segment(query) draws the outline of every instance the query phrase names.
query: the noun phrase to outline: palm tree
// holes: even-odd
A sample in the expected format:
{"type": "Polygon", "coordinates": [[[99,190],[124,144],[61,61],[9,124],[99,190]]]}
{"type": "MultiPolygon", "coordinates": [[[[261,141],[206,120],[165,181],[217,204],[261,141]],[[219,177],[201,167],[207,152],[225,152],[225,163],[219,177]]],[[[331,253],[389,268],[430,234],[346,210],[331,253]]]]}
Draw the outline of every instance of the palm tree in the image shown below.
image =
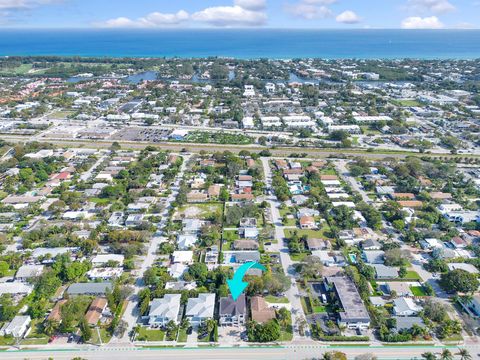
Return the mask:
{"type": "Polygon", "coordinates": [[[47,320],[45,324],[44,325],[44,331],[47,335],[51,336],[55,334],[57,331],[59,327],[59,323],[57,321],[53,320],[47,320]]]}
{"type": "Polygon", "coordinates": [[[431,352],[426,352],[421,355],[422,357],[423,358],[427,360],[434,360],[436,359],[436,355],[431,352]]]}
{"type": "Polygon", "coordinates": [[[460,349],[457,355],[461,356],[460,357],[460,360],[471,360],[472,358],[472,357],[469,352],[465,349],[460,349]]]}
{"type": "Polygon", "coordinates": [[[191,324],[190,325],[190,320],[188,318],[184,318],[181,323],[181,328],[183,329],[187,329],[189,328],[191,324]]]}
{"type": "Polygon", "coordinates": [[[446,349],[444,349],[441,354],[440,356],[440,360],[453,360],[453,355],[450,350],[446,349]]]}

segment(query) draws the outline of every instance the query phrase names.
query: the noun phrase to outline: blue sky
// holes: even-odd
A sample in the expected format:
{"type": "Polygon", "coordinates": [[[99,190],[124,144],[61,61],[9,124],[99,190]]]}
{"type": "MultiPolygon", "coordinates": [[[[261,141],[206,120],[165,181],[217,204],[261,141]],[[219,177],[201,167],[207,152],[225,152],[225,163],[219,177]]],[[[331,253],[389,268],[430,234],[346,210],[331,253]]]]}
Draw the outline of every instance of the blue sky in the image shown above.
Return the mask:
{"type": "Polygon", "coordinates": [[[211,28],[239,27],[278,28],[417,28],[428,29],[455,28],[480,28],[480,0],[310,0],[134,0],[0,0],[0,27],[47,28],[211,28]]]}

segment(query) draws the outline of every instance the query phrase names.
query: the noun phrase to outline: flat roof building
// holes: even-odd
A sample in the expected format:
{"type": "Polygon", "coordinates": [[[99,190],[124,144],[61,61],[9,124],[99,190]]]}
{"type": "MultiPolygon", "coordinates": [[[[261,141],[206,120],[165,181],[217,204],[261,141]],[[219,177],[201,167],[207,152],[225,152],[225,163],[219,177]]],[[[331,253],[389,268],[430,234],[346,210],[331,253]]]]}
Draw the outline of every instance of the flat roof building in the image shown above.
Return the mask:
{"type": "Polygon", "coordinates": [[[351,329],[367,329],[370,325],[370,317],[368,312],[353,281],[349,278],[345,277],[326,277],[326,284],[329,288],[333,288],[340,303],[343,311],[339,313],[339,325],[346,326],[351,329]]]}

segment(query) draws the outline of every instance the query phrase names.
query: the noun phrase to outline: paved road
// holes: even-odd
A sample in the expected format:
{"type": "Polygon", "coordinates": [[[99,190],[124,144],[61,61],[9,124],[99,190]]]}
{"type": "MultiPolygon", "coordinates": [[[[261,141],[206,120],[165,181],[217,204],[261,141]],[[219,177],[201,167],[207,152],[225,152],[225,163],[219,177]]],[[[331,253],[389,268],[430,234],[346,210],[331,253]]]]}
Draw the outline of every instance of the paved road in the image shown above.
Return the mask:
{"type": "Polygon", "coordinates": [[[80,176],[80,180],[84,181],[88,181],[92,177],[95,170],[107,159],[107,155],[102,155],[97,161],[89,170],[85,172],[80,176]]]}
{"type": "Polygon", "coordinates": [[[350,185],[353,190],[358,192],[362,197],[362,200],[368,204],[372,204],[372,200],[369,198],[367,193],[362,189],[360,185],[356,180],[356,179],[351,176],[349,171],[347,167],[348,162],[344,160],[339,160],[334,162],[334,164],[338,172],[343,179],[344,180],[350,185]]]}
{"type": "MultiPolygon", "coordinates": [[[[2,352],[1,356],[2,360],[19,360],[23,359],[36,360],[46,360],[52,358],[56,360],[70,360],[76,357],[91,360],[118,360],[147,359],[206,360],[259,360],[299,360],[317,358],[321,358],[323,353],[334,350],[346,353],[350,360],[356,356],[368,353],[374,353],[381,360],[399,360],[422,359],[421,354],[428,351],[439,354],[443,348],[439,347],[400,346],[396,347],[366,347],[358,346],[338,347],[333,349],[317,345],[304,345],[299,346],[260,348],[252,347],[230,348],[206,348],[184,349],[168,348],[158,349],[100,348],[88,351],[80,350],[56,350],[9,352],[2,352]]],[[[480,346],[467,346],[473,360],[479,358],[480,346]]],[[[457,352],[457,348],[451,348],[452,354],[457,352]]]]}
{"type": "MultiPolygon", "coordinates": [[[[292,319],[294,324],[294,340],[304,338],[309,336],[309,331],[307,328],[305,336],[300,335],[298,323],[300,319],[306,319],[306,317],[301,304],[299,289],[295,281],[295,275],[294,264],[289,255],[288,247],[285,238],[284,228],[282,222],[279,210],[280,203],[274,194],[267,198],[267,202],[270,204],[272,221],[275,227],[275,237],[277,242],[268,247],[268,251],[276,252],[280,252],[280,259],[285,273],[292,281],[292,285],[289,290],[285,293],[291,304],[292,319]]],[[[267,186],[271,187],[272,178],[272,174],[268,158],[261,158],[262,163],[267,186]]]]}

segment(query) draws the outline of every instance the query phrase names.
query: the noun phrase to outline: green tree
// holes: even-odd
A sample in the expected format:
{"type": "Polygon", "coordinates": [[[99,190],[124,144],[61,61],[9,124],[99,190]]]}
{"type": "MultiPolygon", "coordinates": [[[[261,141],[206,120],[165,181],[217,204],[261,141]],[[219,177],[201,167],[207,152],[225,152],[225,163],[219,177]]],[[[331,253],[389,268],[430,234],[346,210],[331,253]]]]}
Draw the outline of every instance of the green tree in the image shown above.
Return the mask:
{"type": "Polygon", "coordinates": [[[458,292],[465,293],[473,293],[477,291],[479,286],[480,285],[476,275],[461,269],[457,269],[441,275],[441,283],[444,289],[448,291],[458,292]]]}
{"type": "Polygon", "coordinates": [[[458,350],[460,351],[456,354],[460,356],[460,360],[472,360],[472,356],[470,354],[466,349],[463,348],[458,350]]]}
{"type": "Polygon", "coordinates": [[[440,360],[453,360],[454,358],[454,357],[451,351],[447,349],[444,349],[440,355],[440,360]]]}
{"type": "Polygon", "coordinates": [[[0,277],[2,277],[6,276],[9,270],[9,265],[8,263],[4,261],[0,261],[0,277]]]}
{"type": "Polygon", "coordinates": [[[275,341],[279,339],[281,334],[281,329],[279,323],[275,320],[271,320],[263,324],[261,324],[251,321],[247,325],[247,335],[250,342],[270,342],[275,341]]]}
{"type": "Polygon", "coordinates": [[[422,354],[422,358],[426,359],[427,360],[435,360],[436,358],[435,354],[434,354],[431,352],[427,352],[422,354]]]}
{"type": "Polygon", "coordinates": [[[82,340],[84,342],[88,342],[92,337],[92,330],[89,325],[85,318],[82,318],[81,322],[80,320],[80,328],[82,340]]]}

